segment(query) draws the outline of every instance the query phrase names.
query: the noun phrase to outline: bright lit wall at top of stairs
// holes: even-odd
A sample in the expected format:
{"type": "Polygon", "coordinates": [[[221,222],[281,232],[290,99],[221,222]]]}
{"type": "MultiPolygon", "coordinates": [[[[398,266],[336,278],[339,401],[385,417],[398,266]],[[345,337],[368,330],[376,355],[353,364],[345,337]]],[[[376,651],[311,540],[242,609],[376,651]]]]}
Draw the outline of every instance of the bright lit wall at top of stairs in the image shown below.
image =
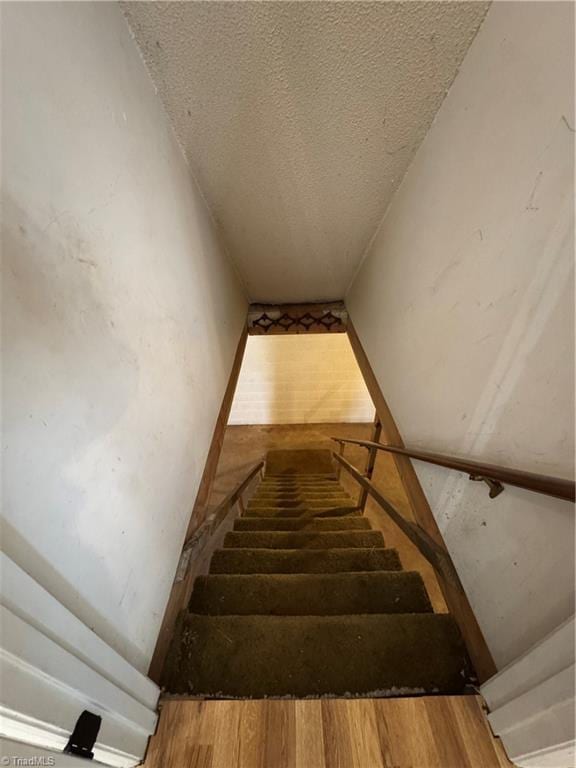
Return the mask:
{"type": "Polygon", "coordinates": [[[300,335],[249,336],[229,421],[230,424],[282,424],[340,422],[368,422],[373,420],[374,408],[346,334],[316,334],[308,336],[300,335]]]}

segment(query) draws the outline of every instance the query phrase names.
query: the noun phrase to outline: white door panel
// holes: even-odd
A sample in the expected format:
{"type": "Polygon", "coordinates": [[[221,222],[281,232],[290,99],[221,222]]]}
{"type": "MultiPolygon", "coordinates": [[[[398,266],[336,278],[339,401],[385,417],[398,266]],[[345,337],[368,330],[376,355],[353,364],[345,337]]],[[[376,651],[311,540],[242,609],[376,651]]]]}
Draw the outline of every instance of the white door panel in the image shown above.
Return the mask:
{"type": "Polygon", "coordinates": [[[95,760],[111,766],[130,766],[138,764],[144,756],[149,736],[154,732],[157,720],[156,707],[159,688],[105,644],[14,563],[3,554],[0,617],[1,634],[0,655],[0,736],[11,741],[27,743],[39,748],[62,752],[81,713],[86,710],[103,718],[94,749],[95,760]]]}
{"type": "Polygon", "coordinates": [[[571,768],[575,763],[575,652],[574,648],[575,622],[572,617],[516,661],[509,665],[480,688],[490,710],[488,718],[495,735],[500,736],[510,759],[520,768],[571,768]]]}
{"type": "Polygon", "coordinates": [[[69,651],[78,658],[88,663],[91,667],[148,708],[155,709],[159,693],[158,686],[136,669],[101,639],[6,555],[0,551],[0,604],[69,651]]]}

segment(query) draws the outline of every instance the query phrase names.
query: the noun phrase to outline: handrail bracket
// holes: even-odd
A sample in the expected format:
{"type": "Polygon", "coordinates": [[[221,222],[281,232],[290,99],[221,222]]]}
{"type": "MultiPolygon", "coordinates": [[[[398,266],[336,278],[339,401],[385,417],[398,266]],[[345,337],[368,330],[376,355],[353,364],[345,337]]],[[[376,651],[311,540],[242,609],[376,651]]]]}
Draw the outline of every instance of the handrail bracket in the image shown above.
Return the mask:
{"type": "Polygon", "coordinates": [[[484,482],[488,485],[489,489],[489,498],[494,499],[502,493],[505,489],[502,483],[492,478],[481,475],[470,474],[468,478],[472,481],[479,481],[484,482]]]}

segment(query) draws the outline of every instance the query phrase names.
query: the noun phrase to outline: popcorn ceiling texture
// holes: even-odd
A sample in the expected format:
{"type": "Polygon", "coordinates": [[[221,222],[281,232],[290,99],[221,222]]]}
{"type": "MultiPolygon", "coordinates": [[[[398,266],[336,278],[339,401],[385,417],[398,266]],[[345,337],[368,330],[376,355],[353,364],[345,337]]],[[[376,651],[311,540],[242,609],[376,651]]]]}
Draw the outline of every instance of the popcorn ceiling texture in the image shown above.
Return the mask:
{"type": "Polygon", "coordinates": [[[439,3],[209,2],[129,2],[121,4],[194,174],[222,231],[227,250],[239,268],[251,300],[275,302],[342,299],[391,199],[429,127],[490,5],[482,2],[439,3]]]}

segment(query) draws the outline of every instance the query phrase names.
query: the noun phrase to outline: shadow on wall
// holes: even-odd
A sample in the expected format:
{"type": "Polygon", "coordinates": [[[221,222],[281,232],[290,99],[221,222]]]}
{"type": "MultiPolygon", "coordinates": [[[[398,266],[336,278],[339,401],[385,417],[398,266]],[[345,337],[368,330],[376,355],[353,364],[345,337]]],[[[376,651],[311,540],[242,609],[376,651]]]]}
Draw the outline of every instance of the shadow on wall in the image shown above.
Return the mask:
{"type": "MultiPolygon", "coordinates": [[[[122,599],[123,586],[108,578],[103,552],[99,550],[97,531],[103,523],[88,496],[88,480],[83,460],[95,441],[103,437],[123,416],[139,384],[138,362],[132,351],[119,338],[106,308],[101,301],[100,271],[71,222],[62,219],[43,231],[10,199],[3,201],[3,339],[4,363],[2,372],[4,431],[2,550],[74,614],[123,655],[145,663],[140,651],[125,638],[129,635],[128,616],[125,627],[110,624],[82,594],[80,585],[98,585],[98,592],[109,600],[122,599]],[[73,583],[64,573],[75,573],[73,583]],[[90,328],[90,343],[85,342],[90,328]]],[[[111,490],[104,485],[101,505],[111,490]]],[[[123,531],[117,529],[116,536],[121,540],[123,531]]]]}

